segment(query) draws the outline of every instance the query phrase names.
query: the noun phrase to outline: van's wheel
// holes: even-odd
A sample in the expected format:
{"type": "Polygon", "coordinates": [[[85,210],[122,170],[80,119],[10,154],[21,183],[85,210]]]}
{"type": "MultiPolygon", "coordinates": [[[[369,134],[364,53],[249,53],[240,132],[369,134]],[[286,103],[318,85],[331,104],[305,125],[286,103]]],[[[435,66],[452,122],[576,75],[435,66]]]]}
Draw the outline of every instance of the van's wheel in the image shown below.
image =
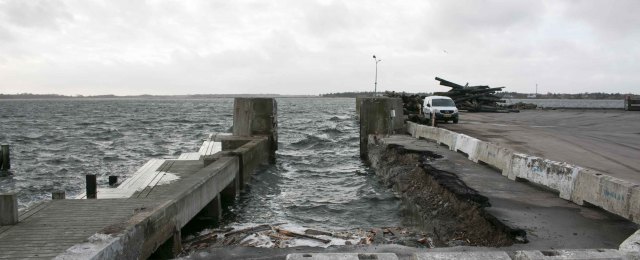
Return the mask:
{"type": "Polygon", "coordinates": [[[454,124],[457,124],[458,122],[458,118],[454,118],[453,121],[454,124]]]}

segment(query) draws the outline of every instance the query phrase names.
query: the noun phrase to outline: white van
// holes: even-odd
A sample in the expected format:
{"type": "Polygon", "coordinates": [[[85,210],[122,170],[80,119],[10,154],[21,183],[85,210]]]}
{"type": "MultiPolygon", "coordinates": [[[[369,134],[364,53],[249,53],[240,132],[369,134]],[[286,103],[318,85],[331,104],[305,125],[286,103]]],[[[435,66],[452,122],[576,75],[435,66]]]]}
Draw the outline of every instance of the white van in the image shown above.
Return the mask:
{"type": "Polygon", "coordinates": [[[435,116],[436,120],[442,120],[446,122],[450,120],[454,123],[458,123],[459,119],[459,114],[454,101],[450,98],[445,96],[428,96],[430,97],[425,97],[423,107],[423,113],[426,119],[431,120],[432,116],[435,116]]]}

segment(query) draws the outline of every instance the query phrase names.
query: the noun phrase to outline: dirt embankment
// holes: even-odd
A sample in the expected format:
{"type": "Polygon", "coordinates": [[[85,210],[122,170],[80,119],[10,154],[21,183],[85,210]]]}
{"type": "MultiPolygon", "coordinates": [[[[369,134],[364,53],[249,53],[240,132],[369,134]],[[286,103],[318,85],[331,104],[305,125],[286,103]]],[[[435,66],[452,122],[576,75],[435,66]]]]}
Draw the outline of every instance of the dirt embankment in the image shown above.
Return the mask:
{"type": "Polygon", "coordinates": [[[440,159],[442,156],[430,152],[409,150],[399,145],[380,145],[370,144],[368,156],[371,166],[375,168],[377,176],[387,185],[399,193],[411,209],[426,231],[434,233],[436,246],[485,246],[489,247],[508,246],[517,242],[526,242],[526,233],[521,230],[512,230],[484,211],[484,207],[490,206],[488,199],[469,187],[453,173],[439,170],[430,165],[431,161],[440,159]]]}

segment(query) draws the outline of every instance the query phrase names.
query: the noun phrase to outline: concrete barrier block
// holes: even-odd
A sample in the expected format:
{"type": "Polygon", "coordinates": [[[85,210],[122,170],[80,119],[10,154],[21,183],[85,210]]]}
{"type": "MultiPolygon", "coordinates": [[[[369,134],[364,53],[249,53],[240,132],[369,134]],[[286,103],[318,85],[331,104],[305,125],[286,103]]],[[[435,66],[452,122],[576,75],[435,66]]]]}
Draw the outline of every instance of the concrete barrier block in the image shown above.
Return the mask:
{"type": "Polygon", "coordinates": [[[596,205],[626,218],[629,218],[629,216],[632,192],[638,185],[627,181],[610,176],[605,176],[601,178],[600,193],[600,197],[602,198],[602,202],[596,205]]]}
{"type": "Polygon", "coordinates": [[[475,138],[462,134],[458,134],[455,143],[455,149],[456,151],[460,151],[466,153],[469,159],[475,162],[478,162],[477,155],[477,147],[478,145],[481,141],[475,138]]]}
{"type": "Polygon", "coordinates": [[[560,197],[567,200],[572,200],[572,196],[578,174],[582,168],[565,163],[557,162],[541,158],[519,153],[512,153],[511,158],[506,166],[506,170],[502,173],[510,179],[522,178],[534,183],[542,185],[558,192],[560,197]]]}
{"type": "Polygon", "coordinates": [[[500,147],[492,143],[486,142],[479,142],[477,149],[477,154],[478,160],[483,162],[496,168],[504,171],[507,167],[509,159],[510,160],[513,153],[510,149],[500,147]]]}
{"type": "Polygon", "coordinates": [[[391,253],[297,253],[295,254],[288,254],[286,258],[288,260],[353,260],[366,259],[389,260],[397,260],[398,258],[395,254],[391,253]]]}
{"type": "Polygon", "coordinates": [[[458,138],[458,133],[445,129],[439,128],[437,138],[439,143],[444,144],[448,146],[450,150],[455,150],[456,142],[458,138]]]}
{"type": "Polygon", "coordinates": [[[619,249],[620,251],[627,252],[640,252],[640,230],[638,230],[624,241],[620,244],[619,249]]]}
{"type": "Polygon", "coordinates": [[[406,122],[406,130],[407,134],[409,134],[413,137],[415,138],[416,136],[416,132],[417,124],[413,122],[408,122],[410,121],[406,122]]]}
{"type": "Polygon", "coordinates": [[[579,205],[584,205],[584,201],[592,202],[598,200],[595,198],[599,196],[599,191],[600,179],[602,178],[603,174],[597,171],[589,169],[581,169],[578,175],[574,186],[574,190],[571,197],[571,201],[579,205]]]}
{"type": "Polygon", "coordinates": [[[419,260],[454,259],[470,260],[475,259],[482,260],[486,259],[487,260],[511,260],[511,258],[506,252],[502,251],[467,251],[465,252],[431,252],[415,253],[412,259],[419,260]]]}
{"type": "Polygon", "coordinates": [[[631,189],[631,195],[629,201],[629,219],[636,223],[640,223],[640,187],[636,186],[631,189]]]}
{"type": "Polygon", "coordinates": [[[637,201],[633,201],[633,196],[637,194],[638,185],[633,183],[612,177],[591,169],[582,169],[576,181],[573,194],[572,192],[571,200],[577,204],[583,205],[585,201],[602,208],[608,211],[631,220],[638,223],[638,219],[632,216],[637,214],[637,201]],[[631,206],[633,204],[633,210],[631,206]]]}
{"type": "Polygon", "coordinates": [[[527,160],[529,156],[525,154],[519,153],[513,153],[510,158],[507,165],[507,172],[505,175],[504,170],[502,174],[506,176],[511,180],[515,180],[514,181],[518,178],[523,178],[523,176],[526,176],[527,167],[527,160]]]}
{"type": "Polygon", "coordinates": [[[624,255],[618,251],[613,249],[579,249],[575,250],[552,250],[530,251],[516,251],[513,260],[544,260],[577,259],[624,259],[624,255]]]}

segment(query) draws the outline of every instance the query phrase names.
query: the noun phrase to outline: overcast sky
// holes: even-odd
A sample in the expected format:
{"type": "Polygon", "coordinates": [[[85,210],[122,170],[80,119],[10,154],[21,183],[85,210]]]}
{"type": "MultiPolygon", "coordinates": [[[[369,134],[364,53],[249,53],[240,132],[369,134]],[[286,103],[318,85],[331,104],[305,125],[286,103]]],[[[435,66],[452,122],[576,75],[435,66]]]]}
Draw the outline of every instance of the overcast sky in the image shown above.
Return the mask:
{"type": "Polygon", "coordinates": [[[443,91],[449,89],[437,85],[436,76],[459,83],[486,84],[493,87],[506,86],[506,91],[533,92],[538,82],[540,92],[601,92],[640,93],[640,0],[594,1],[484,1],[480,0],[458,1],[373,1],[369,0],[329,1],[264,1],[216,1],[48,0],[0,0],[0,93],[116,94],[121,95],[146,94],[218,94],[241,93],[315,94],[348,91],[373,91],[375,69],[374,54],[382,60],[378,65],[378,90],[417,92],[443,91]]]}

